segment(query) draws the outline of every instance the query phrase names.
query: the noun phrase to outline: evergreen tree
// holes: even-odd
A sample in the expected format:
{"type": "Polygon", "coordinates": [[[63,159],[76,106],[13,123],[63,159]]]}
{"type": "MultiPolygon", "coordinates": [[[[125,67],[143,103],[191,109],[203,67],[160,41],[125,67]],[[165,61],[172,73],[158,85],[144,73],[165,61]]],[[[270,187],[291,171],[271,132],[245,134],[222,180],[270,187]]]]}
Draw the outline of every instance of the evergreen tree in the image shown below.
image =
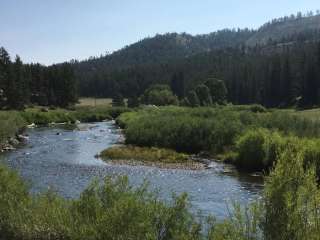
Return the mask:
{"type": "Polygon", "coordinates": [[[179,72],[178,74],[176,73],[173,74],[170,84],[171,86],[171,88],[174,94],[178,96],[180,99],[184,97],[185,93],[185,87],[184,76],[183,72],[179,72]]]}
{"type": "Polygon", "coordinates": [[[201,106],[211,106],[212,104],[212,100],[209,88],[205,85],[203,84],[199,84],[201,85],[198,85],[195,91],[198,97],[201,106]]]}
{"type": "Polygon", "coordinates": [[[221,80],[213,78],[209,78],[205,83],[205,84],[209,89],[211,98],[213,103],[217,103],[220,104],[224,102],[226,100],[227,96],[227,89],[224,82],[221,80]]]}
{"type": "Polygon", "coordinates": [[[8,78],[6,93],[7,91],[7,103],[10,108],[16,109],[20,110],[24,108],[25,99],[24,98],[24,91],[23,87],[24,75],[24,67],[22,62],[19,56],[16,56],[15,62],[13,64],[10,69],[9,80],[8,78]]]}
{"type": "Polygon", "coordinates": [[[197,93],[193,90],[191,91],[188,92],[187,100],[188,98],[188,103],[189,103],[191,107],[199,107],[200,105],[200,101],[197,95],[197,93]]]}

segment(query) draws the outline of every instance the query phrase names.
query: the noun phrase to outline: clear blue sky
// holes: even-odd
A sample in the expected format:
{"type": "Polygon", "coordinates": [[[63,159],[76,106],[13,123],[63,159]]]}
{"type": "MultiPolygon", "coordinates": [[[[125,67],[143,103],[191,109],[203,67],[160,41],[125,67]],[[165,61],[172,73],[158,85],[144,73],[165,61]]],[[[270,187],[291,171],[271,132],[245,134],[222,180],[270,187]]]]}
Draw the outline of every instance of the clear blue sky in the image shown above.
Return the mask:
{"type": "Polygon", "coordinates": [[[207,33],[224,28],[243,27],[256,28],[270,19],[303,11],[320,9],[320,0],[209,0],[0,0],[0,46],[4,46],[12,55],[19,54],[24,62],[37,62],[48,64],[69,60],[73,58],[84,59],[90,56],[97,56],[107,51],[111,52],[145,37],[152,36],[157,33],[176,32],[187,32],[192,34],[207,33]]]}

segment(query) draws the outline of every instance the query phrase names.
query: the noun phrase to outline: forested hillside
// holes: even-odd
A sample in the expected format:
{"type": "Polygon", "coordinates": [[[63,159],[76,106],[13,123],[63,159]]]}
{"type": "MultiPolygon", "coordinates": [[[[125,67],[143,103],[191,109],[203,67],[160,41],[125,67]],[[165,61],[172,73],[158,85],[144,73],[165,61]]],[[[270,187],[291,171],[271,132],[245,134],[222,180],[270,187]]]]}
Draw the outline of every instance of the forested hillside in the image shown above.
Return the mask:
{"type": "Polygon", "coordinates": [[[316,32],[320,30],[320,15],[314,15],[311,11],[304,16],[300,13],[293,15],[281,18],[275,19],[265,24],[254,34],[246,41],[246,45],[250,46],[254,46],[257,44],[267,44],[271,41],[282,42],[287,42],[291,40],[303,40],[303,35],[307,35],[307,40],[313,40],[316,32]]]}
{"type": "Polygon", "coordinates": [[[119,93],[127,97],[140,96],[151,84],[166,84],[171,85],[178,75],[181,87],[176,94],[182,98],[197,85],[212,77],[222,79],[226,84],[229,92],[228,101],[240,104],[257,102],[269,106],[285,106],[294,104],[309,105],[319,105],[319,98],[320,54],[319,45],[320,35],[319,26],[320,16],[309,12],[306,16],[300,13],[296,15],[273,20],[257,30],[225,30],[205,35],[192,36],[187,34],[167,34],[145,39],[112,54],[73,64],[79,83],[80,94],[86,96],[111,97],[119,93]]]}
{"type": "Polygon", "coordinates": [[[46,106],[58,106],[65,107],[76,102],[77,98],[76,80],[74,75],[74,71],[69,63],[65,63],[48,67],[43,66],[39,64],[23,64],[19,56],[17,56],[13,62],[11,59],[8,52],[2,47],[0,50],[0,107],[8,109],[22,109],[27,105],[34,104],[46,106]]]}

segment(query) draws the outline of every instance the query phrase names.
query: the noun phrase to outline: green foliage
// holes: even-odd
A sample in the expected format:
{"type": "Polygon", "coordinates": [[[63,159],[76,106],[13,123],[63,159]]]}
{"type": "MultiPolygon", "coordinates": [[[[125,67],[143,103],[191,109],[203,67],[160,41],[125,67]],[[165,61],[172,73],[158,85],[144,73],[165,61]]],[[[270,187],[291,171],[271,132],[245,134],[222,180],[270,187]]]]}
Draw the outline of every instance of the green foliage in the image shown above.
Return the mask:
{"type": "Polygon", "coordinates": [[[262,218],[264,214],[264,209],[262,204],[258,201],[246,207],[242,207],[238,204],[233,204],[233,213],[227,218],[221,222],[217,222],[213,220],[209,220],[210,226],[208,236],[208,240],[256,240],[263,239],[262,218]]]}
{"type": "Polygon", "coordinates": [[[211,97],[213,103],[222,104],[227,100],[227,89],[225,85],[224,81],[217,79],[213,78],[209,78],[204,84],[209,88],[211,97]]]}
{"type": "Polygon", "coordinates": [[[236,147],[238,154],[237,159],[235,163],[240,167],[249,168],[256,170],[266,169],[272,166],[275,161],[276,161],[278,152],[283,150],[285,143],[284,139],[276,132],[272,132],[265,129],[258,128],[260,129],[253,129],[248,131],[238,139],[236,143],[236,147]]]}
{"type": "Polygon", "coordinates": [[[67,107],[76,103],[77,97],[76,81],[73,68],[70,63],[65,63],[46,67],[39,64],[23,64],[19,56],[17,56],[14,62],[11,62],[9,54],[4,48],[0,48],[0,88],[3,92],[1,94],[1,108],[23,110],[28,105],[33,104],[51,106],[67,107]]]}
{"type": "Polygon", "coordinates": [[[125,127],[126,142],[130,144],[135,144],[141,146],[152,146],[170,148],[180,151],[195,153],[193,152],[206,151],[219,152],[226,146],[232,145],[234,139],[241,130],[242,124],[236,112],[230,111],[226,109],[202,108],[196,108],[166,107],[158,109],[147,109],[121,115],[118,121],[122,127],[125,127]],[[228,122],[227,126],[224,122],[228,122]]]}
{"type": "Polygon", "coordinates": [[[183,163],[191,161],[188,155],[176,152],[172,150],[168,149],[151,148],[131,146],[119,146],[121,147],[115,146],[117,147],[112,147],[105,150],[101,152],[100,157],[106,160],[128,160],[132,159],[145,162],[173,163],[183,163]]]}
{"type": "MultiPolygon", "coordinates": [[[[318,137],[320,125],[318,121],[309,120],[284,111],[275,111],[263,113],[256,113],[252,111],[252,106],[224,106],[226,107],[202,108],[164,107],[157,109],[144,109],[120,115],[117,121],[121,128],[125,128],[126,142],[133,145],[152,147],[170,148],[180,152],[197,153],[205,151],[217,156],[222,156],[223,160],[237,164],[240,167],[250,170],[260,170],[272,167],[277,157],[277,152],[280,151],[290,138],[282,136],[286,134],[301,137],[318,137]]],[[[312,153],[307,153],[312,162],[318,161],[318,153],[315,151],[316,145],[310,138],[312,153]]]]}
{"type": "Polygon", "coordinates": [[[0,149],[1,147],[1,146],[8,138],[13,136],[17,133],[25,126],[26,122],[23,117],[18,113],[20,112],[10,111],[0,111],[0,149]]]}
{"type": "Polygon", "coordinates": [[[138,97],[130,97],[132,98],[128,98],[128,107],[130,108],[134,108],[139,107],[140,103],[138,97]]]}
{"type": "Polygon", "coordinates": [[[313,167],[304,167],[303,153],[299,149],[304,145],[292,141],[281,154],[274,170],[267,179],[265,191],[265,209],[266,213],[264,226],[265,238],[274,240],[281,239],[318,239],[320,232],[319,222],[320,192],[317,184],[315,172],[313,167]]]}
{"type": "Polygon", "coordinates": [[[249,110],[255,113],[263,113],[267,112],[267,109],[261,105],[257,104],[254,104],[249,106],[249,110]]]}
{"type": "Polygon", "coordinates": [[[195,90],[195,91],[199,99],[201,107],[202,106],[211,106],[212,104],[212,99],[211,94],[209,89],[206,85],[202,84],[199,84],[195,90]]]}
{"type": "Polygon", "coordinates": [[[147,89],[141,97],[140,99],[141,103],[145,104],[149,104],[159,106],[172,105],[176,105],[178,104],[178,100],[176,96],[174,95],[173,94],[169,86],[165,85],[153,85],[147,89]]]}
{"type": "Polygon", "coordinates": [[[187,96],[187,101],[186,103],[190,105],[188,106],[195,107],[199,107],[200,105],[200,101],[196,92],[194,91],[190,91],[187,96]]]}

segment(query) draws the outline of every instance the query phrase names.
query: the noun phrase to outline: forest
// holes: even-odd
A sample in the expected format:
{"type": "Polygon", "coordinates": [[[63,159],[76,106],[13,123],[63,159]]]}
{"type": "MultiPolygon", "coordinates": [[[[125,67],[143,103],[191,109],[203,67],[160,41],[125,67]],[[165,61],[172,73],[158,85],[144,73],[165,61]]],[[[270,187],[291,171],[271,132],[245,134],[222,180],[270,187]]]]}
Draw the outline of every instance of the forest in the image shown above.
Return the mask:
{"type": "Polygon", "coordinates": [[[305,16],[298,13],[297,16],[286,17],[274,20],[266,24],[256,31],[247,29],[227,30],[220,31],[207,35],[193,36],[185,34],[174,34],[158,35],[153,38],[143,40],[112,54],[79,62],[72,62],[79,82],[79,93],[84,96],[109,97],[120,94],[126,97],[138,97],[153,84],[162,84],[171,85],[175,95],[182,99],[198,85],[205,82],[210,78],[215,78],[223,80],[228,90],[227,101],[236,104],[260,103],[268,107],[281,107],[294,106],[307,107],[319,105],[319,84],[318,80],[320,75],[320,32],[315,23],[319,23],[319,15],[314,16],[310,13],[305,16]],[[293,24],[299,30],[292,32],[288,31],[293,24]],[[173,86],[179,80],[179,88],[173,86]],[[280,35],[279,29],[287,34],[280,35]],[[306,24],[312,25],[306,28],[306,24]]]}
{"type": "Polygon", "coordinates": [[[23,64],[19,56],[18,56],[12,61],[8,52],[2,46],[0,49],[0,102],[1,108],[8,109],[16,109],[21,110],[30,105],[54,106],[67,107],[73,104],[77,101],[77,88],[76,81],[73,69],[71,65],[67,63],[46,67],[39,64],[23,64]]]}

